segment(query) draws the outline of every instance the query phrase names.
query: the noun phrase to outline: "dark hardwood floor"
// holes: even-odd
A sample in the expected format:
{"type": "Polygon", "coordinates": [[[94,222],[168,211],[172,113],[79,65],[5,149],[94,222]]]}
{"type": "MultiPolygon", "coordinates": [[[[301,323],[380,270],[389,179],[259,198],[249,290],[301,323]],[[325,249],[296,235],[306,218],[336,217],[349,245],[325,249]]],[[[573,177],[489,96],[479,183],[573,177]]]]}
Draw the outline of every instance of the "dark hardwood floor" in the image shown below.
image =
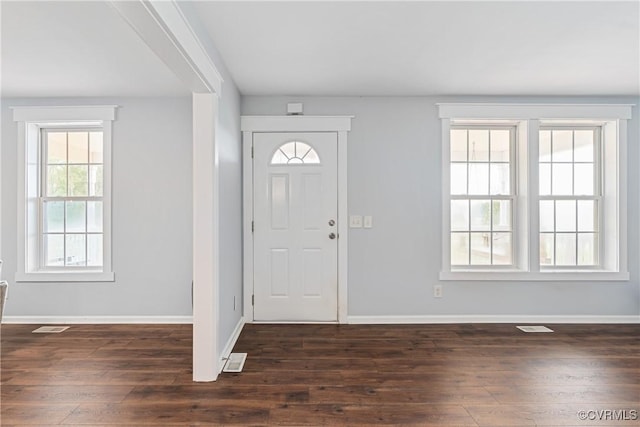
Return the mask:
{"type": "Polygon", "coordinates": [[[549,325],[556,333],[525,334],[511,325],[246,325],[234,351],[249,353],[243,374],[222,374],[216,383],[192,383],[191,378],[191,325],[75,325],[61,334],[31,334],[38,325],[2,325],[1,347],[1,426],[35,425],[117,425],[121,426],[226,425],[371,425],[470,426],[639,426],[640,409],[640,325],[549,325]]]}

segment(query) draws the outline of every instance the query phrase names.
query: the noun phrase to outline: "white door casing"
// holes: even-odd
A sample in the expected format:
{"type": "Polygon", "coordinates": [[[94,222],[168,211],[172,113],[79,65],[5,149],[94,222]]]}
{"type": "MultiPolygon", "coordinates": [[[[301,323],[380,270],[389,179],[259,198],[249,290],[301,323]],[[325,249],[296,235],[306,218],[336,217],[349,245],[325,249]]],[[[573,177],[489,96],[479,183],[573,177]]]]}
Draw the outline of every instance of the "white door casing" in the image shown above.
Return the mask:
{"type": "MultiPolygon", "coordinates": [[[[318,132],[329,132],[337,135],[337,211],[336,226],[337,258],[337,319],[339,323],[347,323],[347,277],[348,251],[347,170],[347,138],[351,125],[352,116],[241,116],[241,128],[243,132],[243,218],[244,261],[243,266],[243,316],[246,322],[262,321],[254,317],[254,280],[258,274],[254,272],[254,179],[254,136],[260,133],[274,133],[295,132],[299,133],[318,132]]],[[[308,320],[290,320],[287,322],[305,322],[308,320]]],[[[279,322],[274,320],[268,322],[279,322]]]]}
{"type": "Polygon", "coordinates": [[[333,132],[315,133],[255,133],[253,137],[254,159],[254,320],[261,321],[337,321],[337,228],[337,133],[333,132]]]}

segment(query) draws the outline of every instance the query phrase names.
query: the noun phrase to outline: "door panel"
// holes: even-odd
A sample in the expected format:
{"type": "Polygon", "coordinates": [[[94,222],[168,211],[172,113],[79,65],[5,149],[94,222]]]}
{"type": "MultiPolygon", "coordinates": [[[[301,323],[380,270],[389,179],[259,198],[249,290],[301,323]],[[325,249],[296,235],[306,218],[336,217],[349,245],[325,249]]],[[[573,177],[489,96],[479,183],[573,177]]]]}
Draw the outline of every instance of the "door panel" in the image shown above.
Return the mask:
{"type": "Polygon", "coordinates": [[[337,321],[337,217],[337,133],[254,133],[254,321],[337,321]]]}

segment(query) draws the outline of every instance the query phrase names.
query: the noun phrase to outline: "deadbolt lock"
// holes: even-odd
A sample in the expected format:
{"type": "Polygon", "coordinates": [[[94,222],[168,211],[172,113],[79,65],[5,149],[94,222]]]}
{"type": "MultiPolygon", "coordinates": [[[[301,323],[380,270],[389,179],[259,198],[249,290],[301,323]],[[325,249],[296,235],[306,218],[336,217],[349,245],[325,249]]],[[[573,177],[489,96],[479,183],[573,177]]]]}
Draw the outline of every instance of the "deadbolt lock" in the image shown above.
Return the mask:
{"type": "Polygon", "coordinates": [[[331,220],[330,219],[328,223],[330,226],[334,226],[335,225],[335,221],[332,219],[331,220]]]}

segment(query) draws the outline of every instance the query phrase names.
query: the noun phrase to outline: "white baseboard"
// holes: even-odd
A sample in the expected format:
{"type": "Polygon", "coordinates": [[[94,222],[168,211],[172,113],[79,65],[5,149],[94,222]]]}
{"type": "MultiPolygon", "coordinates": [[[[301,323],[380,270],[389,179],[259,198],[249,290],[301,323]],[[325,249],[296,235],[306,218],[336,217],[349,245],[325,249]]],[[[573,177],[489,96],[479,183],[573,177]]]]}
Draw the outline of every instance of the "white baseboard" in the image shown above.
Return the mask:
{"type": "Polygon", "coordinates": [[[219,372],[222,372],[222,370],[238,339],[241,333],[245,323],[244,317],[241,317],[238,322],[235,328],[224,347],[221,354],[219,366],[219,372]]]}
{"type": "Polygon", "coordinates": [[[4,316],[1,323],[14,324],[192,324],[192,316],[4,316]]]}
{"type": "Polygon", "coordinates": [[[540,324],[544,323],[549,324],[585,324],[589,323],[594,324],[636,324],[640,323],[640,315],[623,315],[619,316],[615,315],[570,315],[417,315],[413,316],[349,316],[347,320],[349,324],[452,324],[475,323],[503,323],[526,324],[531,323],[540,324]]]}

